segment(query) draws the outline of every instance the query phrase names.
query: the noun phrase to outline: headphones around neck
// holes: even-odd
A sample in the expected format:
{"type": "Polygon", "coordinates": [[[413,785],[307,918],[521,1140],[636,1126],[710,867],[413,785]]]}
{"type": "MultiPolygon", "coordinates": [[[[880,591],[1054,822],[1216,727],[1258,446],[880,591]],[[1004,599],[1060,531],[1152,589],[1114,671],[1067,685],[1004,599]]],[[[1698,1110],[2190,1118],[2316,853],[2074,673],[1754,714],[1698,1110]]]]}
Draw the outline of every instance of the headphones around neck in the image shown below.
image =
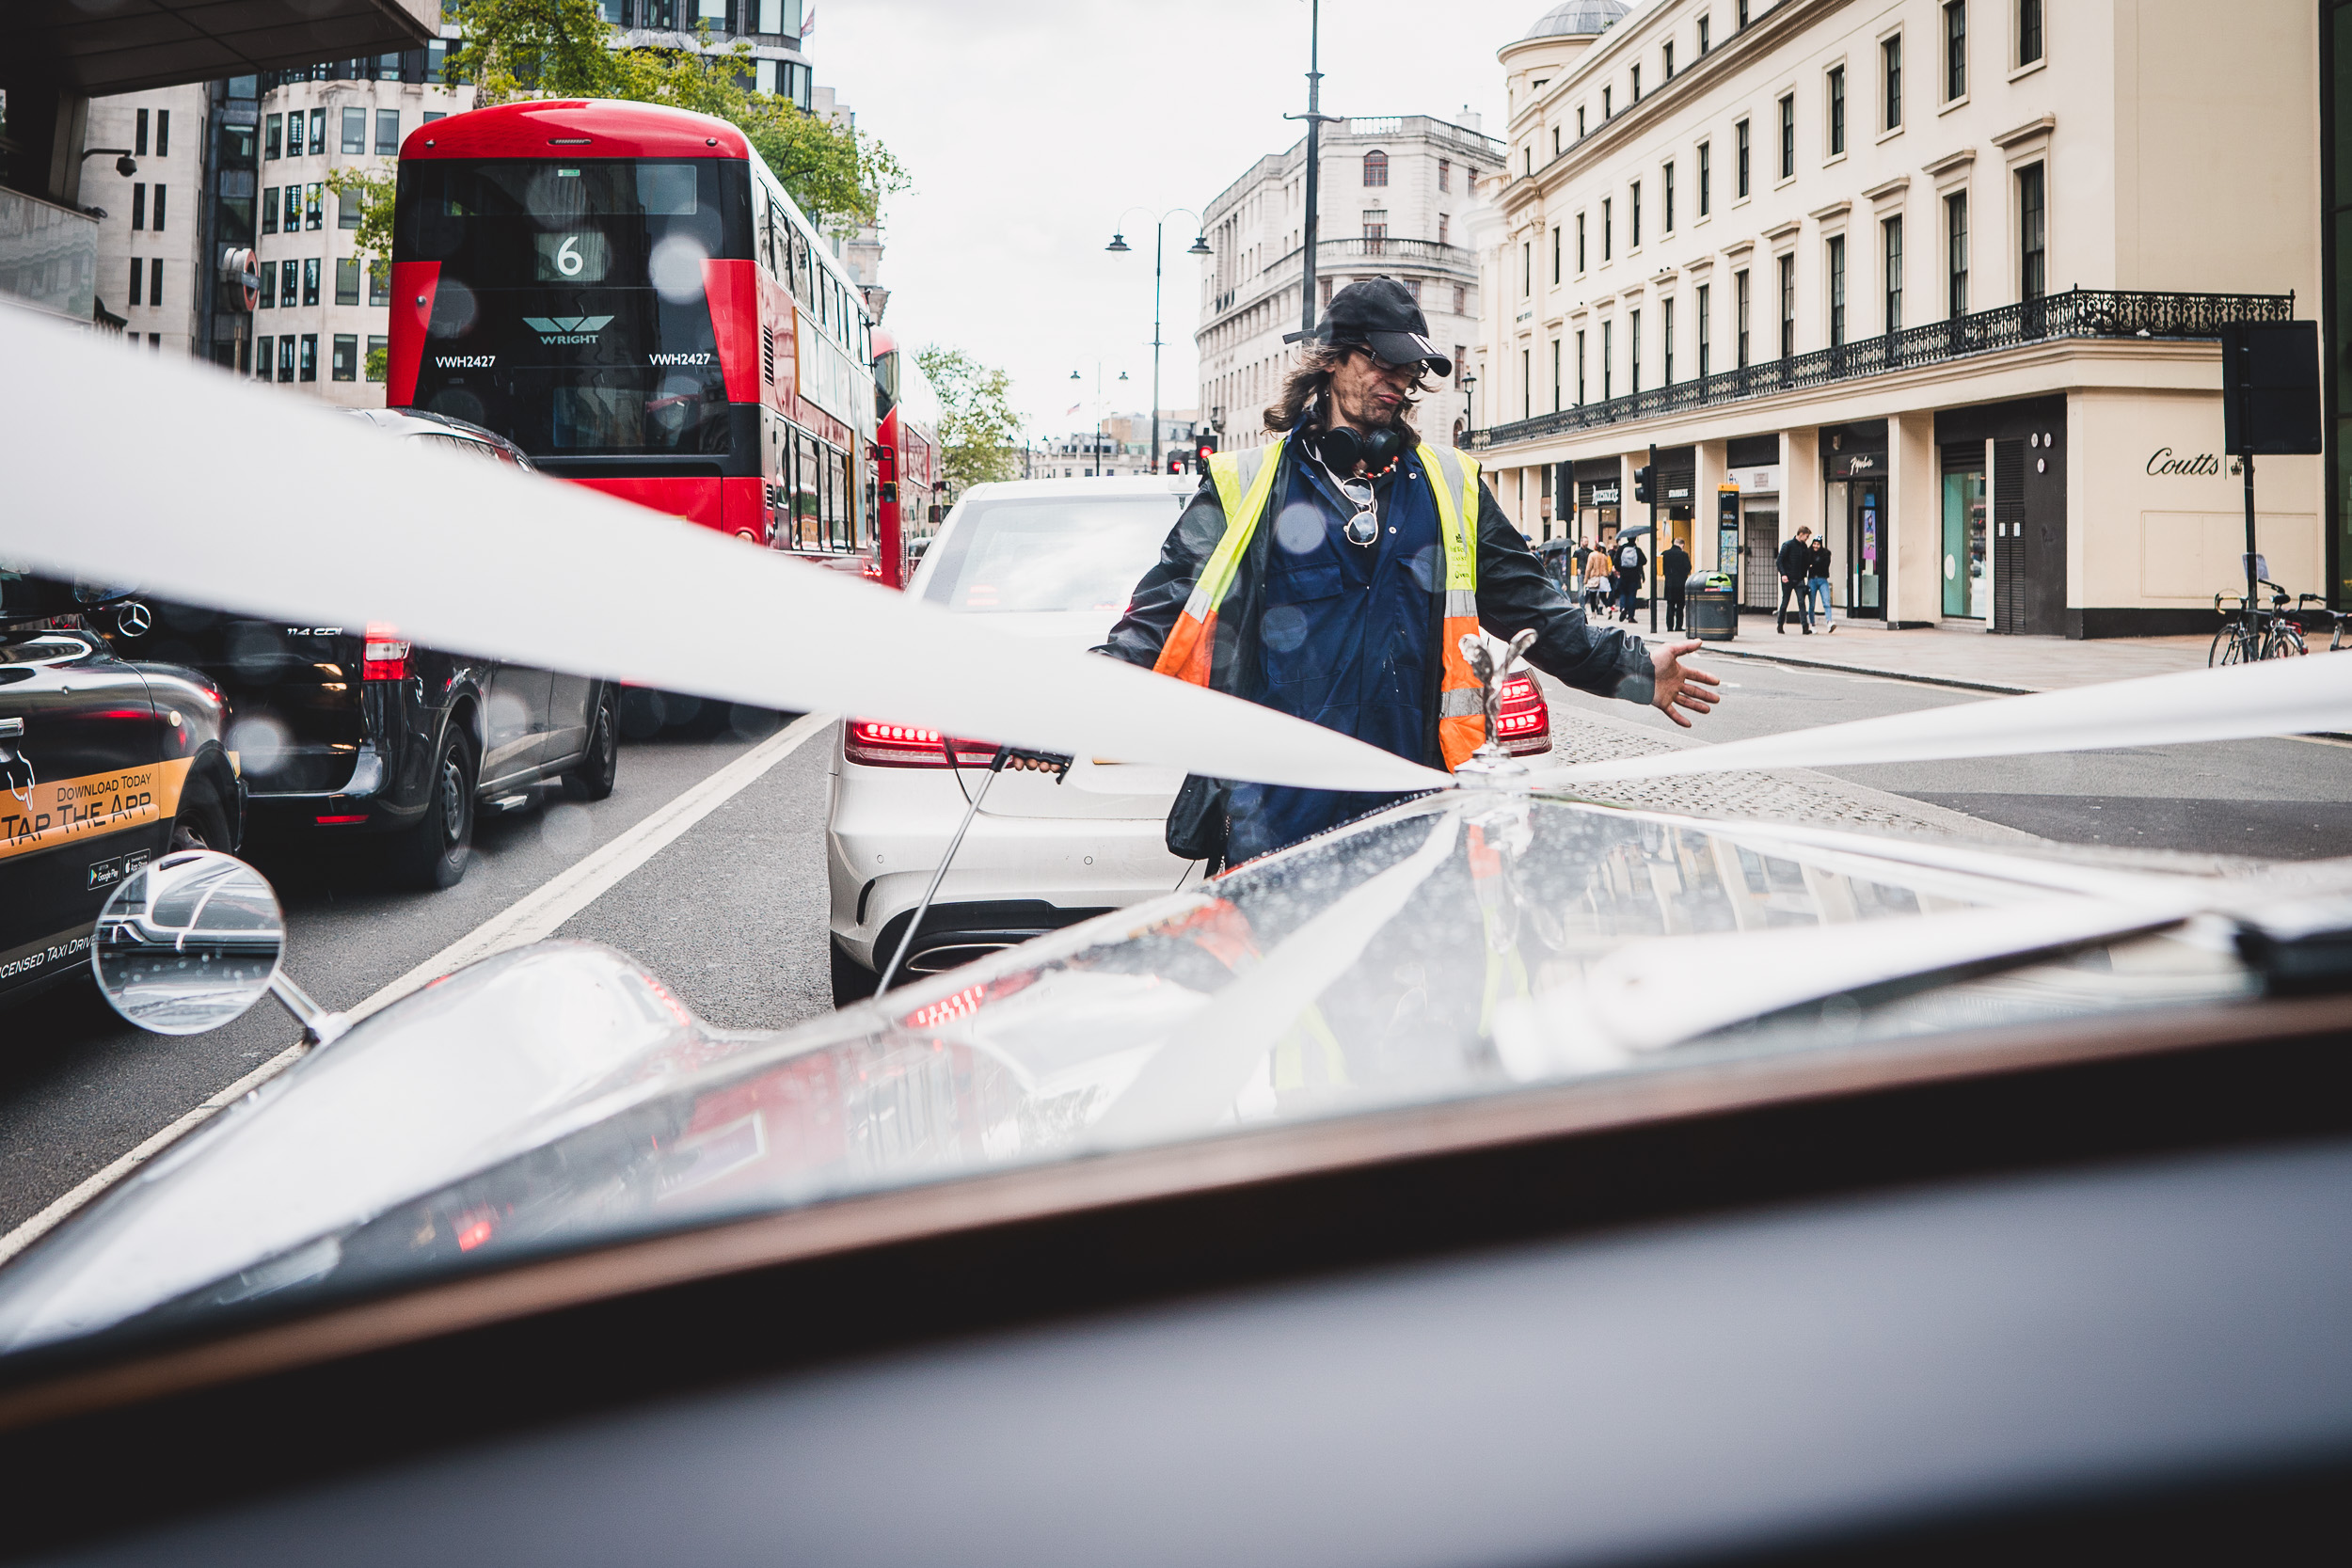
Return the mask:
{"type": "Polygon", "coordinates": [[[1394,424],[1363,434],[1347,427],[1331,425],[1329,419],[1330,394],[1327,384],[1318,405],[1318,415],[1326,427],[1320,434],[1308,437],[1308,445],[1318,460],[1342,476],[1352,475],[1359,463],[1373,470],[1382,467],[1401,452],[1406,442],[1402,431],[1394,424]]]}

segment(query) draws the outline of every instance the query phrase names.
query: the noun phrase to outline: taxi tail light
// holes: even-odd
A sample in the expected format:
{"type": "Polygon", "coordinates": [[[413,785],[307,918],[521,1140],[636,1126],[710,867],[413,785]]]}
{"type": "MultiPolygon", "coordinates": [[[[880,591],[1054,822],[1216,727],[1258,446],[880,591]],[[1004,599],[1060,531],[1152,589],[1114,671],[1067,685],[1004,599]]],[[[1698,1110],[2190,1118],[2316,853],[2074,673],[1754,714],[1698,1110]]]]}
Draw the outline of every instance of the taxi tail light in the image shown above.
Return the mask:
{"type": "Polygon", "coordinates": [[[407,678],[411,642],[399,638],[396,627],[385,623],[369,623],[365,631],[362,675],[363,681],[402,681],[407,678]]]}
{"type": "MultiPolygon", "coordinates": [[[[853,718],[844,728],[844,752],[846,760],[869,766],[945,768],[949,765],[938,730],[853,718]]],[[[986,768],[993,759],[996,749],[993,743],[959,738],[952,742],[959,766],[986,768]]]]}
{"type": "Polygon", "coordinates": [[[1503,686],[1498,726],[1498,737],[1507,754],[1521,755],[1548,752],[1550,748],[1550,729],[1548,704],[1534,679],[1527,674],[1513,675],[1503,686]]]}

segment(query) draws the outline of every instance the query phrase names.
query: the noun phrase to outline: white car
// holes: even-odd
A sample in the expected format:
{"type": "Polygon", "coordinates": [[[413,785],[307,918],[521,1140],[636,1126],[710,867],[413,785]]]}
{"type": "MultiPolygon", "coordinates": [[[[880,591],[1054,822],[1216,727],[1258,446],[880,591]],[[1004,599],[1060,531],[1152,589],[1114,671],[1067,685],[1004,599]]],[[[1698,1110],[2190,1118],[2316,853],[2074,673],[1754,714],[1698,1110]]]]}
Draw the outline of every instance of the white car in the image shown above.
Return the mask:
{"type": "MultiPolygon", "coordinates": [[[[1165,847],[1165,820],[1183,778],[1179,769],[1079,756],[1064,780],[1009,768],[996,777],[901,967],[906,977],[934,974],[1040,934],[1197,882],[1204,866],[1174,857],[1165,847]]],[[[1085,649],[1104,641],[1198,485],[1197,478],[1151,476],[1009,482],[973,486],[949,513],[907,589],[956,613],[993,614],[999,628],[1085,649]]],[[[962,741],[951,768],[939,734],[874,718],[847,718],[835,741],[827,839],[833,982],[836,1005],[867,995],[897,948],[993,754],[993,743],[962,741]]],[[[1521,674],[1506,687],[1502,740],[1513,753],[1547,751],[1550,743],[1548,709],[1534,682],[1521,674]]]]}

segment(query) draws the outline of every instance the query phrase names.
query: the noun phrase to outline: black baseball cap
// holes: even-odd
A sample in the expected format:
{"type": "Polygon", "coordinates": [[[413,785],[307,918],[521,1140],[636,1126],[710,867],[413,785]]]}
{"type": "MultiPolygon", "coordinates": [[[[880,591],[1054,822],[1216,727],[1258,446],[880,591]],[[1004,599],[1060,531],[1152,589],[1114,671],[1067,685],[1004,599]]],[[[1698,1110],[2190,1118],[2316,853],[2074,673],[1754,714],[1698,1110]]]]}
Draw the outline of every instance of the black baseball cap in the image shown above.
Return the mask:
{"type": "Polygon", "coordinates": [[[1286,335],[1285,342],[1304,339],[1342,345],[1363,345],[1384,361],[1399,365],[1425,362],[1440,378],[1453,375],[1453,362],[1429,341],[1425,317],[1405,286],[1391,277],[1383,277],[1359,280],[1336,293],[1313,331],[1286,335]]]}

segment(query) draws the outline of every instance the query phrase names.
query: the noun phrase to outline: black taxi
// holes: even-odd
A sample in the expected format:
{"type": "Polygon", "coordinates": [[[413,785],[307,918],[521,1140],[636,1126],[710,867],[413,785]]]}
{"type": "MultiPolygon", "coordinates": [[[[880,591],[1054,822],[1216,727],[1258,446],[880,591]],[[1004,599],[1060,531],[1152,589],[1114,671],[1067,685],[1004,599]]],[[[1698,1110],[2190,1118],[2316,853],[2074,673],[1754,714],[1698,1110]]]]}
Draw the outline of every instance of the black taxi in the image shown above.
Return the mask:
{"type": "Polygon", "coordinates": [[[110,889],[147,860],[170,848],[238,849],[244,817],[245,791],[227,742],[230,710],[218,685],[194,670],[119,657],[93,625],[136,624],[146,612],[105,589],[56,582],[0,566],[0,1003],[86,969],[91,929],[110,889]]]}
{"type": "MultiPolygon", "coordinates": [[[[615,683],[426,646],[389,622],[299,626],[149,597],[136,602],[144,616],[123,620],[110,633],[119,655],[193,665],[221,685],[236,710],[235,746],[247,784],[254,838],[280,844],[315,835],[373,841],[396,882],[427,888],[451,887],[465,875],[477,811],[512,809],[534,801],[543,784],[558,783],[576,800],[601,800],[610,794],[616,779],[620,689],[615,683]]],[[[456,451],[481,462],[531,469],[530,458],[505,437],[463,420],[410,410],[352,411],[389,436],[456,451]]]]}

